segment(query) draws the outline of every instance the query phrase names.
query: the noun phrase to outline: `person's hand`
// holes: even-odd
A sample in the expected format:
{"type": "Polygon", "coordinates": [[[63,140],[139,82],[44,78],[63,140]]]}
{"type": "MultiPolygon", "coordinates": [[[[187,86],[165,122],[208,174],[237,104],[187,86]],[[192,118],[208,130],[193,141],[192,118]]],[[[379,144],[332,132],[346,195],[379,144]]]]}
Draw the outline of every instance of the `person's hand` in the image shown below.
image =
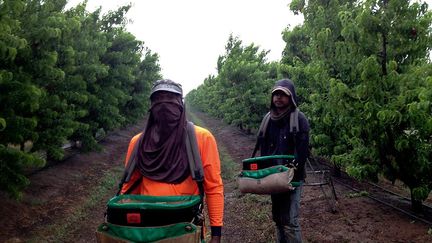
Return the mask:
{"type": "Polygon", "coordinates": [[[220,243],[221,241],[221,236],[212,236],[209,242],[210,243],[220,243]]]}

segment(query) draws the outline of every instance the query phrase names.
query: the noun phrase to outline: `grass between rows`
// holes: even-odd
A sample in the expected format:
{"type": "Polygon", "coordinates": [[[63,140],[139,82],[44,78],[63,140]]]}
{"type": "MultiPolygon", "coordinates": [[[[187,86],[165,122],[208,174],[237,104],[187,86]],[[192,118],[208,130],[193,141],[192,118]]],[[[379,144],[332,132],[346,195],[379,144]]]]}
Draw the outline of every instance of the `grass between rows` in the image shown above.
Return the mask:
{"type": "MultiPolygon", "coordinates": [[[[241,169],[240,164],[236,163],[234,159],[229,154],[224,144],[219,143],[218,147],[221,163],[221,173],[226,187],[228,183],[235,186],[231,187],[233,191],[225,191],[225,205],[232,205],[229,207],[225,207],[225,214],[224,218],[226,219],[230,217],[238,218],[239,222],[248,222],[248,227],[261,230],[261,238],[255,240],[259,241],[263,240],[270,241],[274,240],[274,229],[270,214],[271,208],[271,201],[269,196],[249,194],[241,194],[237,189],[237,176],[241,169]],[[234,203],[229,203],[228,200],[234,200],[234,203]],[[244,216],[249,218],[249,220],[245,220],[244,216]],[[231,194],[231,196],[227,197],[227,193],[231,194]]],[[[193,123],[199,126],[206,128],[206,124],[193,113],[191,112],[187,113],[193,123]]]]}
{"type": "MultiPolygon", "coordinates": [[[[221,162],[221,173],[223,180],[227,180],[229,181],[234,180],[237,174],[238,166],[236,163],[228,153],[226,149],[222,144],[218,144],[218,149],[221,162]]],[[[206,124],[199,118],[193,113],[189,112],[188,114],[192,122],[197,125],[205,128],[206,124]]]]}
{"type": "MultiPolygon", "coordinates": [[[[81,227],[81,222],[91,214],[92,210],[100,206],[101,203],[106,203],[106,199],[112,196],[113,190],[117,185],[118,180],[123,172],[123,167],[119,165],[112,168],[106,172],[95,187],[91,188],[87,199],[83,202],[77,202],[77,207],[73,208],[72,213],[67,215],[62,222],[54,222],[46,227],[46,231],[49,235],[48,239],[41,235],[32,237],[28,242],[42,242],[46,241],[55,242],[64,242],[72,239],[71,236],[75,231],[81,227]]],[[[101,216],[101,222],[104,220],[101,216]]]]}

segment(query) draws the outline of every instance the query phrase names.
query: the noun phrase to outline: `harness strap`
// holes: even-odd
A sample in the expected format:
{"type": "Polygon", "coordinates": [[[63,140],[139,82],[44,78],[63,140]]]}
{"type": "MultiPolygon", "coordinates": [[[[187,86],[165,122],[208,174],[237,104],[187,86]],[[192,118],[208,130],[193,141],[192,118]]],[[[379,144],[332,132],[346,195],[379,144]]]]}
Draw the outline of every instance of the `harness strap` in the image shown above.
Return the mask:
{"type": "MultiPolygon", "coordinates": [[[[116,194],[117,196],[120,195],[121,189],[122,191],[123,184],[129,182],[133,172],[136,166],[137,161],[136,158],[139,145],[144,137],[142,132],[137,142],[135,144],[132,152],[127,163],[123,176],[119,184],[119,189],[117,193],[116,194]]],[[[131,192],[134,188],[140,184],[136,182],[138,181],[140,182],[142,181],[142,177],[134,183],[126,192],[125,194],[127,194],[131,192]]]]}
{"type": "Polygon", "coordinates": [[[261,140],[265,137],[265,133],[267,129],[268,124],[270,119],[270,112],[269,112],[264,116],[259,128],[258,132],[257,141],[253,152],[251,157],[255,157],[256,153],[258,150],[260,146],[261,142],[261,140]]]}
{"type": "Polygon", "coordinates": [[[292,133],[296,134],[299,130],[299,120],[298,118],[299,110],[297,107],[292,113],[291,111],[290,118],[290,133],[292,133]]]}
{"type": "Polygon", "coordinates": [[[203,182],[204,176],[201,157],[200,158],[199,150],[196,137],[194,125],[192,122],[188,121],[187,124],[186,143],[186,147],[188,158],[192,179],[196,181],[198,186],[201,198],[203,199],[204,195],[204,191],[203,182]]]}
{"type": "MultiPolygon", "coordinates": [[[[294,137],[293,141],[294,143],[294,153],[297,157],[297,148],[296,137],[297,133],[299,130],[299,121],[298,117],[299,111],[297,107],[290,115],[290,133],[293,133],[294,137]]],[[[298,162],[294,159],[292,162],[295,167],[298,167],[298,162]]]]}
{"type": "MultiPolygon", "coordinates": [[[[253,152],[251,157],[255,157],[256,153],[259,149],[262,141],[264,139],[270,118],[270,112],[269,112],[264,116],[259,128],[258,133],[257,141],[253,152]]],[[[290,114],[290,128],[289,132],[294,134],[294,139],[296,134],[299,130],[299,118],[298,120],[299,109],[297,108],[292,112],[290,114]]]]}
{"type": "MultiPolygon", "coordinates": [[[[192,179],[196,181],[197,183],[201,199],[203,200],[204,195],[204,191],[203,180],[204,176],[201,159],[197,142],[194,126],[192,122],[188,121],[186,129],[187,130],[186,137],[186,147],[189,165],[192,179]]],[[[135,144],[132,152],[130,156],[122,178],[119,184],[119,189],[116,195],[120,195],[121,189],[122,191],[123,184],[129,182],[133,172],[135,169],[137,161],[136,157],[139,145],[140,145],[143,138],[143,132],[135,144]]],[[[124,194],[128,194],[136,188],[140,184],[142,180],[142,176],[134,182],[128,189],[124,194]]]]}

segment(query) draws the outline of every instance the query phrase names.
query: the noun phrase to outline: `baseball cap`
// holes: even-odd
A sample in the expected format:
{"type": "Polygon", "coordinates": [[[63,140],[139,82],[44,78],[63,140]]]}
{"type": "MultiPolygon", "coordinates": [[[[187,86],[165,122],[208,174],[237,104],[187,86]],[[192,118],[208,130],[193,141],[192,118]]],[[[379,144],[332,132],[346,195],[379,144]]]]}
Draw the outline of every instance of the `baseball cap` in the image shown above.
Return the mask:
{"type": "Polygon", "coordinates": [[[181,84],[180,84],[168,79],[161,79],[163,80],[158,80],[154,82],[150,95],[153,95],[155,92],[160,91],[166,91],[179,94],[180,95],[182,95],[182,88],[181,84]]]}
{"type": "Polygon", "coordinates": [[[273,94],[274,92],[278,91],[282,91],[288,96],[292,96],[291,92],[288,88],[281,86],[278,86],[274,87],[271,93],[273,94]]]}

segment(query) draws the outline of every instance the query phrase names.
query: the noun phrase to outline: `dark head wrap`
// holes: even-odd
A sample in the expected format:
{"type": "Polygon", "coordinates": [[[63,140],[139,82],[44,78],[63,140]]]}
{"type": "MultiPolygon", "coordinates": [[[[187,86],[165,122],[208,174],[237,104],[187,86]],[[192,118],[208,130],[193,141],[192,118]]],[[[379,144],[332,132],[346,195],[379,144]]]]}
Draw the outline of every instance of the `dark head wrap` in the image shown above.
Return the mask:
{"type": "Polygon", "coordinates": [[[142,175],[152,180],[176,184],[185,180],[190,175],[185,141],[186,131],[186,122],[185,111],[182,99],[182,92],[181,85],[170,80],[157,80],[153,86],[151,93],[151,107],[147,125],[144,132],[144,136],[138,150],[138,169],[142,175]],[[163,95],[163,92],[170,92],[167,94],[163,95]]]}

